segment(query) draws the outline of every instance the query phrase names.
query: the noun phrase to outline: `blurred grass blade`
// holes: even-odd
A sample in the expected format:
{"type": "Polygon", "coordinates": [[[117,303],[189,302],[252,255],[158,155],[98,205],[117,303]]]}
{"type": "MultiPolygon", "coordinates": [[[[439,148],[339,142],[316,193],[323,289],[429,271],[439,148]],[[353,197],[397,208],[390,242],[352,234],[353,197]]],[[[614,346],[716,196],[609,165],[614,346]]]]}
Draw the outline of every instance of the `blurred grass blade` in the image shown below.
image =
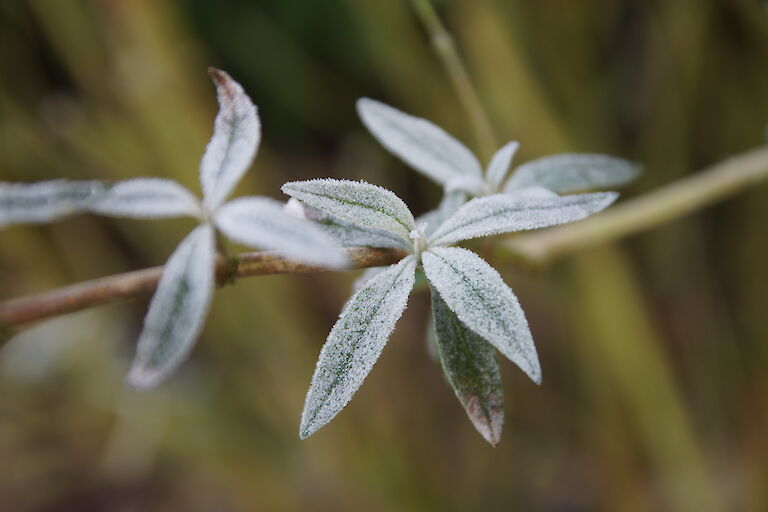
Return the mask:
{"type": "Polygon", "coordinates": [[[401,237],[410,248],[410,233],[416,226],[413,216],[403,201],[389,190],[364,182],[328,179],[312,180],[286,183],[281,188],[284,193],[299,200],[309,206],[320,210],[334,217],[361,227],[387,231],[401,237]]]}
{"type": "Polygon", "coordinates": [[[406,306],[408,297],[414,285],[416,257],[409,256],[378,274],[359,289],[347,303],[321,351],[306,399],[300,426],[300,438],[305,439],[333,419],[348,403],[374,365],[406,306]]]}
{"type": "Polygon", "coordinates": [[[127,379],[130,386],[139,389],[149,389],[159,384],[185,359],[197,338],[206,318],[214,286],[215,262],[214,235],[213,228],[207,224],[194,229],[180,244],[169,259],[150,305],[138,343],[137,353],[127,379]]]}
{"type": "Polygon", "coordinates": [[[231,192],[253,161],[260,141],[261,129],[256,108],[238,83],[225,72],[214,68],[209,68],[209,72],[216,86],[220,109],[216,117],[213,135],[202,158],[200,166],[200,176],[204,197],[204,204],[210,210],[216,209],[231,192]]]}
{"type": "Polygon", "coordinates": [[[96,213],[113,216],[146,219],[168,217],[180,217],[184,216],[199,217],[200,211],[198,200],[185,188],[176,182],[171,180],[159,178],[138,178],[119,182],[105,188],[104,193],[95,198],[90,205],[89,209],[96,213]]]}
{"type": "Polygon", "coordinates": [[[0,183],[0,228],[6,225],[24,223],[43,223],[53,221],[85,210],[92,199],[103,191],[103,184],[97,181],[84,181],[52,180],[30,184],[22,183],[0,183]]]}
{"type": "Polygon", "coordinates": [[[285,212],[283,203],[266,197],[243,197],[231,201],[223,205],[216,214],[215,219],[216,226],[231,239],[254,248],[280,251],[293,260],[311,264],[326,266],[333,268],[343,268],[348,262],[347,258],[339,249],[334,239],[310,221],[299,219],[285,212]]]}
{"type": "Polygon", "coordinates": [[[471,200],[463,206],[437,229],[430,238],[431,244],[448,245],[464,240],[497,234],[514,232],[551,226],[580,220],[607,207],[617,199],[618,194],[614,192],[583,194],[562,197],[539,194],[498,194],[471,200]]]}
{"type": "Polygon", "coordinates": [[[432,287],[432,310],[438,350],[444,373],[476,429],[490,445],[496,446],[500,439],[504,418],[502,381],[494,349],[488,342],[464,325],[445,303],[438,292],[432,287]]]}
{"type": "Polygon", "coordinates": [[[357,101],[357,109],[362,121],[376,139],[387,149],[415,169],[440,184],[445,185],[453,178],[469,174],[478,177],[482,176],[482,169],[474,154],[460,142],[441,128],[427,120],[407,114],[380,102],[367,98],[363,98],[357,101]]]}
{"type": "Polygon", "coordinates": [[[541,186],[560,194],[569,194],[580,192],[620,187],[629,183],[636,179],[640,172],[640,167],[632,162],[622,159],[599,154],[562,154],[540,158],[529,162],[518,167],[510,178],[505,187],[505,192],[533,186],[541,186]]]}
{"type": "Polygon", "coordinates": [[[505,284],[498,272],[473,252],[460,248],[437,247],[423,253],[422,262],[427,278],[448,306],[457,316],[462,323],[493,345],[503,354],[518,366],[537,384],[541,384],[541,371],[536,350],[528,324],[520,304],[510,288],[505,284]]]}

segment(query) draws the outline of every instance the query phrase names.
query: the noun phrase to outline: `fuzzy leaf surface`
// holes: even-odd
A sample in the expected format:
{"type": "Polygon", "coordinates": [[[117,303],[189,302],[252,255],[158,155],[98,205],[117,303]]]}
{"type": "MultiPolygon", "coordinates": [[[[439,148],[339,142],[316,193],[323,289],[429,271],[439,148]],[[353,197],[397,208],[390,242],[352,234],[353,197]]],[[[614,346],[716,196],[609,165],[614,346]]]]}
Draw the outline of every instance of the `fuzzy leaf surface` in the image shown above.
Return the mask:
{"type": "Polygon", "coordinates": [[[254,248],[280,251],[295,261],[334,268],[343,268],[349,260],[339,248],[334,239],[325,233],[316,225],[306,220],[302,220],[285,212],[283,203],[266,197],[244,197],[227,202],[217,212],[215,218],[216,226],[231,239],[254,248]]]}
{"type": "Polygon", "coordinates": [[[491,190],[497,190],[506,177],[515,154],[519,147],[518,141],[511,141],[505,145],[494,154],[487,169],[486,180],[491,190]]]}
{"type": "Polygon", "coordinates": [[[213,134],[200,163],[200,177],[204,198],[204,204],[209,210],[213,210],[221,204],[231,192],[253,161],[261,138],[261,127],[256,108],[239,83],[233,80],[226,72],[213,68],[208,69],[216,88],[220,108],[215,120],[213,134]]]}
{"type": "Polygon", "coordinates": [[[180,244],[169,259],[151,302],[137,346],[137,352],[127,379],[130,386],[139,389],[149,389],[159,384],[186,358],[198,336],[206,318],[214,288],[215,264],[214,233],[211,225],[201,225],[192,231],[180,244]]]}
{"type": "Polygon", "coordinates": [[[617,187],[627,184],[636,179],[640,172],[640,167],[632,162],[622,159],[599,154],[563,154],[545,157],[528,162],[518,167],[512,175],[505,186],[505,191],[535,186],[541,186],[560,194],[565,194],[617,187]]]}
{"type": "Polygon", "coordinates": [[[105,215],[143,219],[190,216],[197,217],[201,214],[198,200],[188,190],[176,182],[171,180],[158,178],[138,178],[118,182],[105,187],[105,191],[92,201],[89,208],[93,212],[105,215]]]}
{"type": "Polygon", "coordinates": [[[500,440],[504,420],[503,403],[503,391],[500,370],[496,360],[494,348],[480,336],[466,327],[446,304],[438,292],[432,287],[432,310],[438,350],[444,373],[471,421],[479,433],[491,444],[495,446],[500,440]]]}
{"type": "Polygon", "coordinates": [[[453,247],[436,247],[422,254],[422,262],[427,278],[448,306],[464,325],[490,343],[525,372],[536,383],[541,383],[541,371],[533,339],[525,316],[517,298],[495,269],[474,253],[465,249],[453,247]]]}
{"type": "Polygon", "coordinates": [[[308,206],[318,209],[333,217],[360,227],[389,232],[400,237],[410,246],[409,234],[416,227],[414,219],[410,211],[403,201],[390,191],[369,183],[345,180],[323,179],[305,181],[290,182],[283,185],[281,189],[284,193],[301,201],[308,206]]]}
{"type": "Polygon", "coordinates": [[[96,181],[80,181],[52,180],[28,184],[24,183],[0,183],[0,227],[11,224],[26,223],[43,223],[53,221],[85,210],[93,199],[103,191],[103,183],[96,181]]]}
{"type": "Polygon", "coordinates": [[[427,120],[410,115],[375,100],[363,98],[357,102],[357,109],[362,121],[376,139],[393,154],[415,169],[437,182],[444,185],[452,178],[466,174],[482,176],[482,169],[474,154],[460,142],[441,128],[427,120]]]}
{"type": "Polygon", "coordinates": [[[618,194],[614,192],[605,192],[565,196],[550,196],[540,193],[510,194],[500,194],[474,199],[468,202],[442,224],[432,235],[430,239],[431,243],[438,245],[449,245],[463,240],[492,235],[541,228],[571,222],[582,219],[607,207],[617,199],[618,194]]]}
{"type": "Polygon", "coordinates": [[[416,260],[415,256],[409,256],[376,275],[355,293],[347,303],[321,351],[306,399],[300,426],[300,437],[304,439],[329,422],[345,407],[371,370],[404,310],[414,283],[416,260]]]}

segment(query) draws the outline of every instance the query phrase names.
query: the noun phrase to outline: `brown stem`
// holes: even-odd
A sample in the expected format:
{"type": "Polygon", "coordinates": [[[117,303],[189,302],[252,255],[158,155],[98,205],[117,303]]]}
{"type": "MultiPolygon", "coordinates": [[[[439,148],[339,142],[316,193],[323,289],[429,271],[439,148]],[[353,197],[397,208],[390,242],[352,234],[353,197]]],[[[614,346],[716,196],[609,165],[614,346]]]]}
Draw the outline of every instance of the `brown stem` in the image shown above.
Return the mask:
{"type": "MultiPolygon", "coordinates": [[[[0,333],[28,323],[100,305],[114,302],[153,291],[161,277],[164,267],[159,266],[96,279],[64,287],[36,295],[0,302],[0,333]]],[[[219,261],[217,271],[218,282],[221,286],[238,278],[259,275],[309,273],[328,271],[324,268],[300,264],[287,259],[275,252],[253,252],[243,253],[228,259],[219,261]]],[[[405,256],[405,252],[394,249],[379,249],[360,247],[344,249],[351,261],[349,269],[354,269],[387,265],[397,262],[405,256]]]]}

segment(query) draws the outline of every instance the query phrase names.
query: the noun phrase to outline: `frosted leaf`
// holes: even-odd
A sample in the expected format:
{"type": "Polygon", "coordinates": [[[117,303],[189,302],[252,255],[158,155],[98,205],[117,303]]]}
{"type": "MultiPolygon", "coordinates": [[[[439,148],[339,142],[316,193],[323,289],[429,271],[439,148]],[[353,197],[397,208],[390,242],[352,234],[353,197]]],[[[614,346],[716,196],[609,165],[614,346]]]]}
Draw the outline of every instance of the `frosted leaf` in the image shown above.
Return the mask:
{"type": "Polygon", "coordinates": [[[315,180],[290,182],[283,185],[281,189],[284,193],[326,213],[333,217],[361,227],[387,231],[400,237],[409,245],[409,234],[415,227],[415,222],[410,211],[403,201],[390,191],[368,183],[344,180],[317,179],[315,180]]]}
{"type": "Polygon", "coordinates": [[[505,191],[533,186],[541,186],[558,193],[563,194],[618,187],[633,181],[639,174],[640,166],[626,160],[599,154],[562,154],[538,159],[525,163],[516,169],[505,186],[505,191]]]}
{"type": "Polygon", "coordinates": [[[434,232],[429,242],[436,245],[448,245],[467,239],[545,227],[576,221],[602,210],[615,201],[618,196],[616,192],[606,192],[565,196],[547,196],[543,194],[499,194],[471,200],[463,206],[434,232]]]}
{"type": "Polygon", "coordinates": [[[490,189],[496,191],[506,177],[515,154],[519,146],[519,142],[513,141],[505,145],[495,153],[487,169],[486,180],[490,189]]]}
{"type": "Polygon", "coordinates": [[[389,267],[371,267],[365,269],[361,274],[353,283],[352,289],[355,291],[359,290],[361,288],[376,276],[387,269],[389,267]]]}
{"type": "Polygon", "coordinates": [[[186,358],[200,332],[207,314],[214,287],[215,265],[214,232],[211,225],[201,225],[191,232],[180,244],[169,259],[151,302],[137,346],[137,352],[127,379],[130,386],[139,389],[149,389],[159,384],[186,358]]]}
{"type": "Polygon", "coordinates": [[[321,351],[306,399],[300,426],[300,438],[305,439],[326,424],[346,406],[374,365],[406,306],[408,296],[414,285],[416,257],[410,256],[380,273],[354,294],[347,303],[321,351]]]}
{"type": "Polygon", "coordinates": [[[239,83],[233,80],[226,72],[210,67],[209,72],[216,86],[220,109],[215,120],[213,135],[208,144],[200,165],[200,176],[206,208],[211,211],[220,205],[232,191],[254,159],[261,138],[261,128],[256,108],[239,83]]]}
{"type": "Polygon", "coordinates": [[[559,195],[550,190],[543,187],[537,186],[534,186],[521,189],[514,189],[508,192],[504,193],[508,195],[519,196],[545,198],[555,198],[559,195]]]}
{"type": "Polygon", "coordinates": [[[479,196],[486,195],[487,190],[487,186],[482,177],[471,175],[463,175],[452,178],[445,184],[444,188],[446,193],[457,192],[463,192],[472,196],[479,196]]]}
{"type": "Polygon", "coordinates": [[[197,218],[200,214],[199,202],[188,190],[176,182],[171,180],[158,178],[138,178],[119,182],[107,187],[105,191],[92,201],[89,208],[93,212],[105,215],[145,219],[153,218],[191,216],[197,218]]]}
{"type": "Polygon", "coordinates": [[[326,234],[317,226],[309,221],[298,219],[285,212],[283,203],[266,197],[244,197],[227,202],[215,214],[215,225],[227,236],[233,240],[254,248],[280,251],[293,260],[305,263],[343,269],[348,263],[348,259],[331,237],[326,234]]]}
{"type": "Polygon", "coordinates": [[[0,183],[0,227],[11,224],[26,223],[44,223],[83,211],[88,205],[103,189],[102,183],[95,181],[80,181],[52,180],[28,184],[24,183],[0,183]]]}
{"type": "Polygon", "coordinates": [[[362,121],[376,139],[387,149],[415,169],[437,182],[444,185],[453,177],[468,174],[480,177],[482,173],[481,166],[471,151],[441,128],[424,119],[409,115],[382,103],[368,98],[363,98],[357,101],[357,109],[362,121]]]}
{"type": "Polygon", "coordinates": [[[445,303],[438,292],[432,288],[432,308],[438,351],[445,375],[478,432],[491,444],[495,446],[500,440],[504,420],[503,403],[503,391],[500,371],[493,347],[481,337],[465,326],[445,303]]]}
{"type": "Polygon", "coordinates": [[[425,213],[416,219],[416,225],[427,225],[423,232],[428,236],[434,232],[440,225],[466,202],[467,196],[463,191],[458,190],[450,192],[445,192],[441,201],[437,209],[425,213]]]}
{"type": "Polygon", "coordinates": [[[464,325],[486,340],[517,365],[537,384],[541,384],[541,371],[534,343],[523,311],[516,297],[495,269],[474,253],[465,249],[453,247],[437,247],[422,254],[422,262],[427,278],[448,306],[464,325]]]}

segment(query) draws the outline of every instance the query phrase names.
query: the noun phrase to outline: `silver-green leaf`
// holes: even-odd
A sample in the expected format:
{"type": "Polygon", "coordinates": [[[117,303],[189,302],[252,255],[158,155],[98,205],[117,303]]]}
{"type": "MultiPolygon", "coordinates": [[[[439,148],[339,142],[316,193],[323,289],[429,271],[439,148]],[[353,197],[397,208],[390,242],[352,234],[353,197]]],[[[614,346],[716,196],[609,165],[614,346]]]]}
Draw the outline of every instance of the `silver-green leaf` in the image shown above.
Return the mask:
{"type": "Polygon", "coordinates": [[[422,253],[423,268],[430,283],[440,294],[442,298],[463,324],[493,345],[504,355],[517,365],[536,383],[541,383],[541,370],[532,336],[523,311],[514,293],[504,282],[496,270],[474,253],[465,249],[453,247],[437,247],[422,253]]]}
{"type": "Polygon", "coordinates": [[[7,225],[23,223],[43,223],[53,221],[86,210],[95,197],[99,196],[104,190],[102,183],[97,181],[82,181],[52,180],[28,184],[24,183],[0,183],[0,227],[7,225]]]}
{"type": "Polygon", "coordinates": [[[513,158],[519,147],[519,142],[513,141],[505,145],[495,153],[490,163],[486,172],[486,180],[490,189],[496,191],[508,174],[513,158]]]}
{"type": "Polygon", "coordinates": [[[300,425],[300,438],[305,439],[330,421],[345,407],[371,370],[405,308],[408,297],[414,285],[416,261],[415,256],[410,256],[381,272],[364,284],[348,301],[321,351],[306,399],[300,425]]]}
{"type": "Polygon", "coordinates": [[[487,442],[495,446],[500,440],[504,420],[502,380],[494,349],[489,343],[462,323],[455,314],[446,304],[438,292],[432,287],[432,309],[439,356],[445,375],[474,426],[487,442]]]}
{"type": "Polygon", "coordinates": [[[168,179],[156,178],[136,178],[115,183],[105,187],[105,191],[94,199],[89,206],[90,211],[104,215],[143,219],[190,216],[199,217],[201,212],[198,201],[188,190],[176,182],[168,179]]]}
{"type": "Polygon", "coordinates": [[[169,259],[151,302],[137,346],[137,352],[127,379],[129,385],[140,390],[154,387],[167,377],[187,356],[198,336],[206,318],[214,287],[215,265],[214,233],[211,225],[201,225],[191,232],[176,249],[169,259]]]}

